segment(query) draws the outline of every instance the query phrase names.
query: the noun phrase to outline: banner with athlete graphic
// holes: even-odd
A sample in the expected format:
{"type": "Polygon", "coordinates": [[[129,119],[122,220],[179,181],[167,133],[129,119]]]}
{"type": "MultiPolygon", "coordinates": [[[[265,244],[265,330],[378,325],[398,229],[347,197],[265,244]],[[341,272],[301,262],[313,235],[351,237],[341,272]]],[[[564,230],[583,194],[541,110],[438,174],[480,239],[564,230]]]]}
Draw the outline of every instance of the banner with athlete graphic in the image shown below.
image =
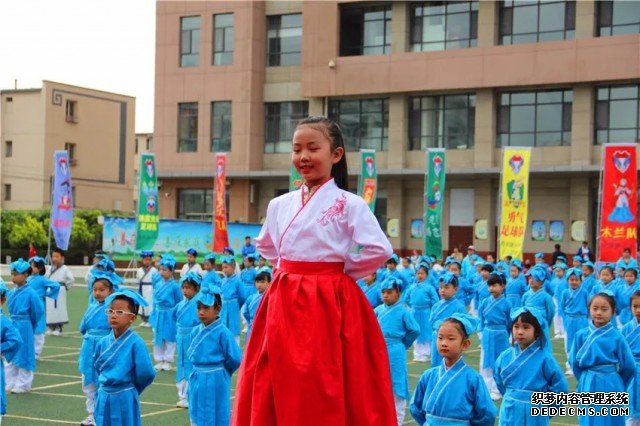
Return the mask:
{"type": "Polygon", "coordinates": [[[375,150],[367,149],[360,149],[361,157],[361,171],[358,186],[358,195],[362,197],[369,206],[371,211],[375,213],[375,206],[377,198],[377,180],[376,157],[375,150]]]}
{"type": "Polygon", "coordinates": [[[424,244],[424,254],[438,258],[442,257],[442,209],[445,187],[445,172],[446,154],[445,149],[437,148],[432,149],[428,149],[426,153],[426,166],[424,196],[424,218],[423,222],[424,244]]]}
{"type": "Polygon", "coordinates": [[[213,241],[214,239],[213,251],[220,254],[229,244],[227,225],[227,212],[225,192],[226,188],[226,153],[216,153],[216,165],[214,187],[214,203],[213,226],[214,232],[213,241]]]}
{"type": "Polygon", "coordinates": [[[139,170],[138,191],[138,203],[136,219],[137,226],[136,231],[136,250],[149,250],[153,247],[158,236],[159,212],[157,175],[155,165],[155,155],[147,153],[140,156],[141,161],[139,170]]]}
{"type": "Polygon", "coordinates": [[[73,220],[73,192],[72,187],[68,151],[55,151],[54,156],[54,168],[53,188],[51,200],[51,216],[50,225],[55,241],[57,247],[67,251],[71,233],[73,220]]]}
{"type": "Polygon", "coordinates": [[[503,160],[501,176],[501,216],[499,231],[499,252],[498,256],[501,260],[508,255],[522,260],[524,239],[527,224],[528,208],[529,177],[531,149],[524,147],[509,147],[503,149],[503,160]]]}

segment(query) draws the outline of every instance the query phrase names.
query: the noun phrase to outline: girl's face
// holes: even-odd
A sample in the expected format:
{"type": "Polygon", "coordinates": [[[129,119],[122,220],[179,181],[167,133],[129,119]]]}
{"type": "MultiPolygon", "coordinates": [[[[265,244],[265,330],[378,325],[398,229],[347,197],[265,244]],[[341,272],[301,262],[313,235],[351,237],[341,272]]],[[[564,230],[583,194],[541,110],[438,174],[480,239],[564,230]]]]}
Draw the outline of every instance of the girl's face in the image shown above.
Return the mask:
{"type": "Polygon", "coordinates": [[[402,262],[402,266],[405,268],[409,268],[410,267],[410,263],[407,259],[403,258],[401,262],[402,262]]]}
{"type": "Polygon", "coordinates": [[[571,275],[568,279],[568,283],[571,288],[575,290],[576,289],[579,287],[581,282],[579,278],[575,275],[571,275]]]}
{"type": "Polygon", "coordinates": [[[589,276],[592,272],[591,268],[588,266],[582,266],[582,272],[583,276],[589,276]]]}
{"type": "Polygon", "coordinates": [[[562,278],[564,275],[564,270],[560,268],[556,268],[555,271],[555,276],[558,278],[562,278]]]}
{"type": "Polygon", "coordinates": [[[416,273],[416,277],[418,282],[422,282],[423,281],[427,278],[427,274],[423,268],[419,268],[417,272],[416,273]]]}
{"type": "Polygon", "coordinates": [[[392,305],[396,303],[399,299],[400,297],[400,292],[396,289],[390,289],[386,290],[382,290],[382,299],[385,305],[392,305]]]}
{"type": "Polygon", "coordinates": [[[265,279],[263,280],[256,280],[255,283],[256,288],[259,293],[263,293],[267,288],[269,285],[269,281],[265,279]]]}
{"type": "Polygon", "coordinates": [[[191,254],[187,254],[187,260],[189,264],[193,264],[195,261],[195,256],[191,254]]]}
{"type": "Polygon", "coordinates": [[[339,162],[344,154],[344,149],[340,147],[333,150],[331,148],[332,143],[324,133],[308,125],[298,126],[293,136],[292,159],[293,165],[303,178],[308,187],[316,186],[325,182],[331,177],[331,170],[333,165],[339,162]]]}
{"type": "Polygon", "coordinates": [[[447,284],[443,282],[442,281],[439,285],[439,294],[442,299],[448,300],[452,298],[456,293],[458,288],[451,284],[447,284]]]}
{"type": "Polygon", "coordinates": [[[462,354],[470,345],[470,340],[464,338],[459,329],[458,326],[450,322],[443,322],[438,331],[437,340],[437,347],[438,351],[445,361],[447,366],[451,366],[460,358],[462,354]]]}
{"type": "Polygon", "coordinates": [[[500,297],[503,293],[505,289],[505,286],[501,284],[490,284],[489,286],[488,284],[489,293],[495,298],[496,298],[500,297]]]}
{"type": "Polygon", "coordinates": [[[187,282],[183,283],[181,288],[183,296],[187,299],[189,300],[193,298],[198,292],[199,290],[199,286],[198,286],[187,282]]]}
{"type": "Polygon", "coordinates": [[[485,282],[488,278],[490,273],[489,272],[485,270],[481,270],[481,272],[480,273],[484,281],[485,279],[485,282]]]}
{"type": "Polygon", "coordinates": [[[511,266],[509,269],[510,276],[513,278],[517,278],[519,274],[519,269],[515,266],[511,266]]]}
{"type": "Polygon", "coordinates": [[[24,285],[26,281],[27,275],[18,273],[19,272],[13,271],[11,273],[12,281],[16,286],[20,286],[24,285]]]}
{"type": "Polygon", "coordinates": [[[637,279],[633,272],[627,271],[624,274],[624,278],[626,283],[629,285],[633,285],[637,279]]]}
{"type": "Polygon", "coordinates": [[[198,303],[197,307],[198,317],[203,324],[207,326],[214,322],[218,317],[220,310],[220,306],[208,306],[198,303]]]}
{"type": "Polygon", "coordinates": [[[235,267],[228,263],[223,263],[222,266],[222,271],[224,275],[228,277],[232,275],[235,271],[235,267]]]}
{"type": "Polygon", "coordinates": [[[579,267],[581,266],[581,262],[577,260],[573,260],[572,265],[572,267],[579,267]]]}
{"type": "Polygon", "coordinates": [[[366,284],[369,285],[375,282],[376,276],[375,274],[372,274],[365,276],[363,279],[366,284]]]}
{"type": "Polygon", "coordinates": [[[609,323],[613,314],[611,306],[606,298],[601,296],[596,296],[592,300],[589,309],[591,317],[595,326],[597,327],[601,327],[609,323]]]}
{"type": "Polygon", "coordinates": [[[495,257],[494,259],[493,255],[490,254],[486,256],[487,263],[494,263],[495,261],[495,257]]]}
{"type": "Polygon", "coordinates": [[[460,268],[457,263],[452,263],[451,265],[450,263],[449,271],[453,274],[457,276],[459,276],[460,272],[460,268]]]}
{"type": "Polygon", "coordinates": [[[542,286],[542,282],[534,279],[530,279],[529,284],[530,288],[535,291],[539,290],[542,286]]]}
{"type": "Polygon", "coordinates": [[[99,281],[94,282],[92,291],[94,299],[100,303],[102,303],[113,291],[112,287],[108,284],[102,280],[97,280],[99,281]]]}
{"type": "Polygon", "coordinates": [[[604,269],[600,271],[600,278],[605,284],[610,282],[613,280],[613,276],[610,270],[608,269],[604,269]]]}
{"type": "Polygon", "coordinates": [[[173,276],[173,272],[170,268],[162,267],[160,271],[161,276],[164,280],[168,280],[169,279],[173,276]]]}
{"type": "Polygon", "coordinates": [[[640,321],[640,297],[633,297],[631,301],[631,306],[632,312],[635,318],[639,321],[640,321]]]}
{"type": "Polygon", "coordinates": [[[210,261],[206,260],[203,264],[203,268],[205,271],[209,271],[213,269],[213,266],[210,261]]]}
{"type": "Polygon", "coordinates": [[[519,345],[521,349],[523,349],[531,345],[535,340],[535,329],[533,325],[524,322],[523,323],[519,317],[516,322],[513,323],[512,330],[512,334],[514,339],[519,345]]]}

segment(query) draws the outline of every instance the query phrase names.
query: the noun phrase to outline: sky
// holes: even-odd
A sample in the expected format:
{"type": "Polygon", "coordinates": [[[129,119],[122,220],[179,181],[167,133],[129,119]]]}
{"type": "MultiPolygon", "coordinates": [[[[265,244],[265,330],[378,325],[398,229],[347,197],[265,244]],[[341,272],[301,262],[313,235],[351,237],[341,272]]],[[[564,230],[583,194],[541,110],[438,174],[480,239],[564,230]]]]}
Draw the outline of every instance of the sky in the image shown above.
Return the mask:
{"type": "Polygon", "coordinates": [[[152,133],[153,129],[155,47],[155,0],[1,0],[0,5],[0,90],[14,89],[16,79],[18,89],[42,87],[42,79],[128,95],[136,97],[136,133],[152,133]]]}

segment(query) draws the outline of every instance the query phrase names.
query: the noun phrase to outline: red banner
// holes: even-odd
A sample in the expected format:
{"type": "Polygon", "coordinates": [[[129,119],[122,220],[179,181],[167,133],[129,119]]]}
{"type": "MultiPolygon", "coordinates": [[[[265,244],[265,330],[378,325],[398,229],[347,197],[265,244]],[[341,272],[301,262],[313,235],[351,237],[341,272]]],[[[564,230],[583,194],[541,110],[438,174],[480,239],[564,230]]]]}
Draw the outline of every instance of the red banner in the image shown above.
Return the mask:
{"type": "Polygon", "coordinates": [[[216,175],[214,185],[215,202],[214,203],[213,227],[214,231],[213,240],[213,251],[217,253],[222,253],[225,247],[229,246],[227,226],[227,221],[225,195],[226,171],[226,154],[222,153],[216,153],[216,175]]]}
{"type": "Polygon", "coordinates": [[[636,144],[607,144],[603,146],[601,180],[600,218],[598,242],[598,261],[615,262],[620,258],[625,247],[630,249],[632,258],[636,258],[637,237],[637,161],[636,144]]]}

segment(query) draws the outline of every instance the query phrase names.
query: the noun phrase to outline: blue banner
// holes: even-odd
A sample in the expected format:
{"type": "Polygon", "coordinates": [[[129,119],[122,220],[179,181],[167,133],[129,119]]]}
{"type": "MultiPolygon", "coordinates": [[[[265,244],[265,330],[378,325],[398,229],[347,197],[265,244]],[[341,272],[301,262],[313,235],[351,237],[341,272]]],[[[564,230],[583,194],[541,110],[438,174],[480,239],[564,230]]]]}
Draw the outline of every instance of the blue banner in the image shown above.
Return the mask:
{"type": "MultiPolygon", "coordinates": [[[[198,251],[198,259],[202,262],[202,255],[212,252],[213,241],[212,221],[195,221],[160,219],[158,230],[158,236],[150,250],[153,250],[156,254],[169,253],[173,254],[180,263],[186,261],[185,251],[192,246],[198,251]]],[[[128,260],[133,256],[135,244],[136,228],[135,218],[114,217],[104,216],[102,250],[110,254],[115,260],[128,260]]],[[[228,234],[230,246],[234,249],[236,255],[240,255],[245,236],[249,236],[253,239],[259,235],[261,224],[237,223],[228,223],[228,234]]]]}
{"type": "Polygon", "coordinates": [[[57,247],[63,250],[67,250],[71,233],[73,218],[73,200],[71,178],[68,155],[67,151],[55,151],[54,156],[54,171],[53,188],[51,210],[51,218],[50,225],[55,241],[57,247]]]}

